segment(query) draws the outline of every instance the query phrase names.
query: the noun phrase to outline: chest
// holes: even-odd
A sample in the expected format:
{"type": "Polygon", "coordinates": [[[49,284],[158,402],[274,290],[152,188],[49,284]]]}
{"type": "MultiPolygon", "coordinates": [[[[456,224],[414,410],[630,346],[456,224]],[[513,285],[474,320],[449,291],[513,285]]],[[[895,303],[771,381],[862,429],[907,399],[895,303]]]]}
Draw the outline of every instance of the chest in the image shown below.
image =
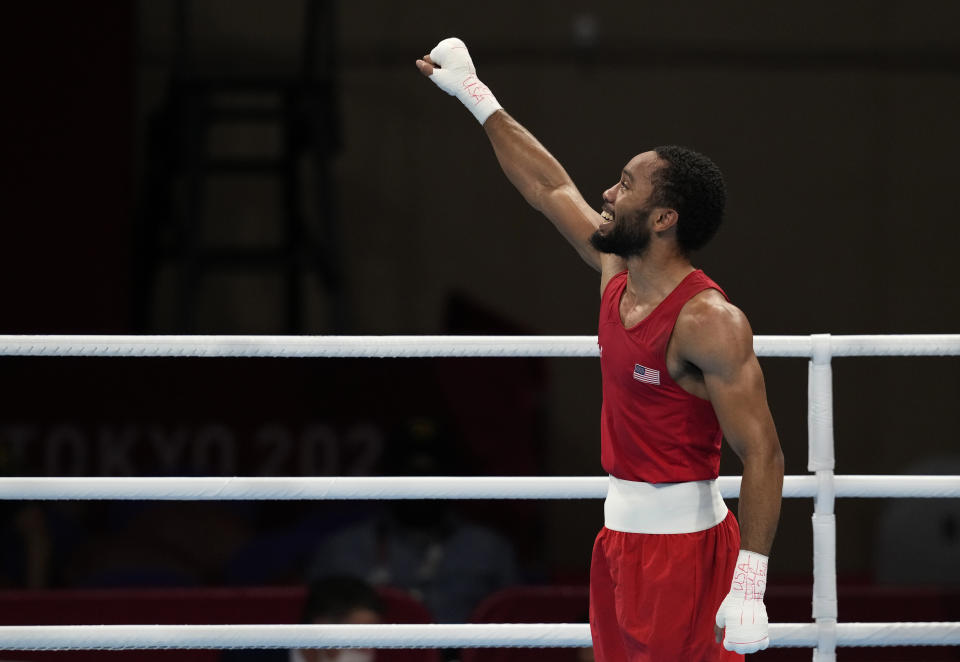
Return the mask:
{"type": "Polygon", "coordinates": [[[654,301],[640,301],[625,289],[620,298],[618,308],[618,313],[620,321],[624,328],[631,329],[649,317],[662,301],[662,299],[654,301]]]}
{"type": "Polygon", "coordinates": [[[625,291],[619,302],[617,320],[607,318],[606,330],[601,327],[601,361],[604,372],[609,371],[618,376],[617,380],[628,386],[634,382],[647,383],[667,377],[677,386],[688,393],[703,398],[707,397],[702,373],[684,358],[681,344],[674,332],[676,319],[660,319],[656,313],[661,301],[640,302],[633,299],[625,291]]]}

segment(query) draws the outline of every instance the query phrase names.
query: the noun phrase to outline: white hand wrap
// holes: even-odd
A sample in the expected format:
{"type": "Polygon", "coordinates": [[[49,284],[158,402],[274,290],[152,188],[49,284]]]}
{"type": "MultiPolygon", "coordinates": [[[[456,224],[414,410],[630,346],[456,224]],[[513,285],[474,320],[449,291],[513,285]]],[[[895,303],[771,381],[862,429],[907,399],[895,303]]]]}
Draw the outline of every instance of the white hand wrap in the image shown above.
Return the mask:
{"type": "Polygon", "coordinates": [[[430,51],[430,58],[439,68],[435,67],[430,79],[439,87],[449,94],[457,97],[473,114],[482,125],[491,114],[502,107],[489,89],[476,77],[476,70],[464,42],[457,38],[446,38],[430,51]]]}
{"type": "Polygon", "coordinates": [[[723,645],[728,650],[743,654],[751,653],[768,648],[769,643],[768,630],[768,619],[763,600],[766,584],[768,557],[751,551],[740,550],[734,572],[730,591],[722,603],[716,615],[716,625],[720,628],[725,628],[723,645]]]}

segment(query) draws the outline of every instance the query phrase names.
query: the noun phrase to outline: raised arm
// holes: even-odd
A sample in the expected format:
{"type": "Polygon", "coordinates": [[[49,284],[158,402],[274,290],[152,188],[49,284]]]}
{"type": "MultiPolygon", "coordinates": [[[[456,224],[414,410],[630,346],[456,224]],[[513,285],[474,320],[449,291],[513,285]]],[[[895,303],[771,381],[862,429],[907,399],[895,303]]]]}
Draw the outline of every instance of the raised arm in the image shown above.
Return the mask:
{"type": "Polygon", "coordinates": [[[545,215],[574,247],[584,260],[595,269],[601,270],[601,254],[590,245],[589,239],[601,222],[599,213],[588,205],[562,166],[532,134],[504,111],[488,88],[476,76],[476,71],[464,44],[458,39],[445,39],[426,56],[416,62],[418,69],[449,94],[457,96],[483,125],[504,173],[530,205],[545,215]]]}
{"type": "Polygon", "coordinates": [[[601,222],[599,213],[588,204],[561,165],[533,135],[506,112],[501,109],[493,114],[483,125],[498,160],[505,174],[529,204],[546,216],[588,264],[598,271],[601,267],[601,255],[590,243],[590,238],[601,222]]]}

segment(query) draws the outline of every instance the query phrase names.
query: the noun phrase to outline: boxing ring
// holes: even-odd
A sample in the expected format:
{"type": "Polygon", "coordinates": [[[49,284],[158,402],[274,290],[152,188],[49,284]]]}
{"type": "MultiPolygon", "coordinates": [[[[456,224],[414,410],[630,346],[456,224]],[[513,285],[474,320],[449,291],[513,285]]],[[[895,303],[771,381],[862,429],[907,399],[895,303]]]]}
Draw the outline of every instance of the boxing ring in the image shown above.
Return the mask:
{"type": "MultiPolygon", "coordinates": [[[[960,335],[817,336],[757,336],[753,342],[758,356],[808,358],[808,475],[784,477],[784,498],[813,498],[814,579],[812,601],[812,623],[770,623],[770,647],[813,647],[815,661],[835,661],[837,646],[869,646],[960,645],[960,622],[837,623],[835,498],[960,498],[960,476],[859,476],[834,474],[832,357],[899,356],[960,356],[960,335]]],[[[0,626],[0,650],[26,650],[293,648],[401,648],[578,647],[591,645],[587,624],[433,624],[427,625],[209,625],[0,626]]],[[[599,499],[605,497],[607,477],[391,477],[75,478],[1,478],[0,500],[101,500],[105,499],[184,500],[461,499],[599,499]]],[[[314,336],[6,336],[0,336],[0,356],[425,358],[430,357],[598,357],[596,336],[314,336]]],[[[721,476],[719,483],[724,498],[738,497],[740,478],[721,476]]]]}

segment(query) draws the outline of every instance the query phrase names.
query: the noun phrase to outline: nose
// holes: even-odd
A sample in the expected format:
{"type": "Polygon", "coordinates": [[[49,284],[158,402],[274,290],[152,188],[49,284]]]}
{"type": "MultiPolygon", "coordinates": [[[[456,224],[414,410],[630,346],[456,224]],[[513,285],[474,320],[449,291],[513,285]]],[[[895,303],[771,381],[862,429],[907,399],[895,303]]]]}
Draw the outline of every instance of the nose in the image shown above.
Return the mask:
{"type": "Polygon", "coordinates": [[[619,182],[603,192],[602,199],[606,202],[612,204],[616,201],[616,194],[619,182]]]}

